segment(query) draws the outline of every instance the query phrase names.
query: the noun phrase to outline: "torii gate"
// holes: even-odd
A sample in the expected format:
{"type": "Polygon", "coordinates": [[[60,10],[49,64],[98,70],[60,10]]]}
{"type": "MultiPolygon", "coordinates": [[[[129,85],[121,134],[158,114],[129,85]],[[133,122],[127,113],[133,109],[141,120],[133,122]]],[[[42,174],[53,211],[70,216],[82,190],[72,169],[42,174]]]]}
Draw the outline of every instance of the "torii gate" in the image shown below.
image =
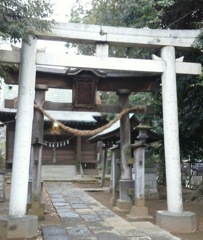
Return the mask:
{"type": "MultiPolygon", "coordinates": [[[[9,216],[5,217],[0,217],[0,221],[5,223],[7,234],[7,238],[31,237],[37,235],[37,217],[26,215],[27,194],[31,143],[33,109],[36,69],[36,65],[61,66],[92,69],[128,71],[151,73],[158,73],[162,74],[162,84],[164,131],[165,154],[167,186],[167,211],[157,212],[157,224],[164,228],[170,230],[185,225],[181,229],[187,229],[191,232],[196,229],[195,214],[183,211],[181,183],[180,158],[179,150],[178,127],[177,93],[176,86],[176,74],[190,74],[199,75],[201,72],[201,64],[195,63],[185,63],[175,58],[175,48],[190,48],[194,42],[195,38],[200,34],[200,30],[163,30],[120,28],[103,26],[67,23],[58,23],[52,28],[52,32],[46,33],[36,33],[36,38],[30,37],[30,44],[22,44],[21,53],[13,51],[0,51],[0,61],[7,63],[20,63],[18,105],[14,150],[12,180],[9,212],[9,216]],[[45,53],[37,52],[37,39],[64,41],[76,43],[92,43],[96,44],[96,56],[80,56],[56,55],[45,53]],[[109,45],[135,47],[148,47],[161,49],[161,58],[155,57],[151,60],[132,59],[120,58],[113,58],[108,56],[109,45]],[[17,230],[12,232],[10,226],[15,226],[17,230]],[[26,231],[24,226],[26,221],[26,231]]],[[[125,165],[122,175],[123,181],[129,178],[129,171],[125,165]]]]}

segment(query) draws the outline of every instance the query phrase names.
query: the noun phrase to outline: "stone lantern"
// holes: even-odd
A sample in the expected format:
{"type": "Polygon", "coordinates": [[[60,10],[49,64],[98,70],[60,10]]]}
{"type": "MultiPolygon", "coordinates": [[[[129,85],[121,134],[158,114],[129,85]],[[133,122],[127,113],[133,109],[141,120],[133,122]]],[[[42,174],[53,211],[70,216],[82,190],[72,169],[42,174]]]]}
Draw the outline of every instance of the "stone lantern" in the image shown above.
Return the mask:
{"type": "Polygon", "coordinates": [[[146,143],[148,136],[147,132],[152,128],[146,125],[139,124],[135,129],[138,129],[139,133],[137,139],[138,137],[139,141],[137,141],[133,144],[130,146],[133,148],[134,160],[134,171],[135,175],[134,190],[134,204],[131,209],[130,215],[128,217],[132,219],[136,219],[141,218],[141,219],[146,218],[150,218],[152,217],[148,215],[148,209],[145,205],[145,150],[148,145],[146,143]]]}

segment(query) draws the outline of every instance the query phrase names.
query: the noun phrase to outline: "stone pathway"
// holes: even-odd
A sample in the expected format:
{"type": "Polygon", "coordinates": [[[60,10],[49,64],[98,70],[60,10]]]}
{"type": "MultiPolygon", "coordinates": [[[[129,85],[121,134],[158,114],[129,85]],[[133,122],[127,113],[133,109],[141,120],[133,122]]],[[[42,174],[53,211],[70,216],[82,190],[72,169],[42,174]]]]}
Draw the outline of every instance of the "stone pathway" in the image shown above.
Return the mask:
{"type": "Polygon", "coordinates": [[[81,189],[76,187],[70,183],[64,182],[55,182],[51,183],[45,183],[45,185],[52,201],[61,219],[62,225],[46,225],[42,226],[44,240],[115,240],[177,240],[179,239],[149,222],[129,222],[120,217],[108,209],[81,189]]]}

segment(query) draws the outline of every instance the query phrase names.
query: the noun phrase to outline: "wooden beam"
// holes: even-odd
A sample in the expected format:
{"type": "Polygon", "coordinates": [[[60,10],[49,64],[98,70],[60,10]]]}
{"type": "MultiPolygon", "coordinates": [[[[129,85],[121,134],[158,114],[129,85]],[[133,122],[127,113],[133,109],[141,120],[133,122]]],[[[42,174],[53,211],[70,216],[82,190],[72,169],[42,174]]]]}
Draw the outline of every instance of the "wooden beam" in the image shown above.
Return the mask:
{"type": "Polygon", "coordinates": [[[119,89],[129,88],[132,92],[150,92],[155,91],[160,83],[160,79],[159,76],[155,75],[157,76],[145,76],[135,77],[127,78],[129,77],[117,78],[109,78],[99,79],[97,86],[97,90],[100,91],[116,91],[119,89]]]}
{"type": "MultiPolygon", "coordinates": [[[[73,108],[75,107],[71,104],[73,103],[56,103],[48,101],[45,101],[44,105],[43,103],[43,107],[45,110],[62,111],[86,111],[86,109],[82,108],[73,108]]],[[[101,105],[96,105],[95,108],[91,109],[88,110],[91,112],[97,112],[114,113],[118,113],[122,111],[120,105],[113,104],[111,105],[99,104],[101,105]]],[[[143,108],[143,110],[141,111],[138,112],[140,113],[144,113],[151,114],[155,112],[151,106],[137,106],[143,108]]]]}
{"type": "MultiPolygon", "coordinates": [[[[43,109],[50,111],[87,111],[86,109],[82,108],[74,108],[73,104],[71,103],[58,103],[49,101],[45,101],[42,107],[43,107],[43,109]]],[[[101,104],[100,105],[96,105],[95,108],[91,109],[88,110],[91,112],[95,112],[114,113],[120,113],[122,110],[120,106],[120,105],[113,104],[109,105],[101,104]]],[[[140,105],[136,107],[139,107],[143,109],[144,110],[140,111],[138,112],[142,114],[144,113],[149,114],[153,114],[154,112],[154,111],[153,107],[149,106],[140,105]]],[[[15,100],[6,99],[5,102],[5,107],[8,108],[16,108],[16,102],[13,101],[15,100]]]]}
{"type": "Polygon", "coordinates": [[[117,46],[144,47],[154,47],[169,46],[169,45],[182,48],[190,48],[194,42],[195,38],[201,33],[201,30],[182,30],[142,29],[131,28],[117,27],[94,25],[83,24],[73,23],[57,23],[52,27],[52,31],[47,33],[42,33],[36,32],[36,34],[39,39],[50,40],[65,41],[75,43],[85,43],[89,44],[102,43],[107,43],[111,45],[117,46]]]}
{"type": "MultiPolygon", "coordinates": [[[[97,90],[100,91],[117,91],[117,89],[122,89],[126,88],[126,82],[127,80],[128,88],[133,92],[143,92],[148,91],[148,92],[156,90],[159,83],[159,76],[155,75],[154,77],[153,75],[145,76],[142,73],[137,76],[131,77],[125,76],[127,77],[108,77],[108,76],[104,78],[100,77],[97,77],[98,82],[97,85],[97,90]]],[[[50,88],[54,88],[71,89],[73,88],[73,83],[75,76],[69,76],[62,73],[42,72],[38,72],[37,70],[36,77],[36,84],[41,84],[46,85],[50,88]]],[[[18,84],[18,72],[10,72],[9,77],[6,78],[5,81],[8,84],[18,84]]]]}

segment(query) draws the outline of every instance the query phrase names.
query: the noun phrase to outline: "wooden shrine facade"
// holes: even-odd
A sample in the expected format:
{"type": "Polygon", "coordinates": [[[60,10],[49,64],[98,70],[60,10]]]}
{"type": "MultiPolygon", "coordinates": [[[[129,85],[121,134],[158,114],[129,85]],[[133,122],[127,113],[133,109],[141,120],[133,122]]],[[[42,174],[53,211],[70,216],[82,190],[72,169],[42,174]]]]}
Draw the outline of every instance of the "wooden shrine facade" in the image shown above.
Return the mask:
{"type": "MultiPolygon", "coordinates": [[[[70,134],[61,129],[56,125],[49,121],[46,117],[44,121],[43,134],[43,141],[42,164],[45,165],[72,165],[72,164],[77,166],[81,165],[84,170],[84,174],[86,169],[96,169],[97,163],[97,144],[90,144],[88,141],[88,137],[84,136],[81,137],[70,134]]],[[[65,125],[74,128],[82,130],[91,130],[101,126],[107,122],[106,120],[101,118],[101,114],[94,112],[89,113],[81,112],[76,111],[71,113],[62,111],[48,111],[55,119],[61,122],[65,125]]],[[[14,142],[15,130],[15,123],[17,108],[17,98],[9,100],[5,99],[4,108],[0,110],[0,116],[1,122],[6,124],[6,165],[7,169],[12,169],[13,157],[14,142]]],[[[57,89],[55,89],[56,96],[62,92],[57,93],[57,89]]],[[[63,93],[65,96],[66,92],[63,93]]],[[[58,103],[59,105],[62,103],[58,103]]]]}
{"type": "MultiPolygon", "coordinates": [[[[42,161],[42,165],[74,165],[78,166],[80,163],[84,169],[96,169],[97,163],[97,144],[90,144],[88,141],[88,137],[81,137],[81,143],[78,142],[78,137],[70,135],[63,131],[60,131],[49,122],[45,120],[44,127],[44,144],[43,148],[42,161]],[[76,146],[80,143],[80,153],[77,152],[78,147],[76,146]],[[80,162],[78,162],[77,155],[80,154],[80,162]]],[[[15,121],[12,122],[12,119],[14,119],[16,114],[15,111],[9,114],[2,109],[0,112],[0,118],[3,120],[2,116],[4,115],[4,120],[7,114],[7,120],[11,123],[7,123],[6,134],[6,166],[7,170],[12,169],[13,157],[14,142],[15,130],[15,121]]],[[[61,121],[71,127],[76,127],[79,129],[91,129],[101,125],[95,121],[86,123],[80,123],[76,121],[71,123],[61,121]]]]}
{"type": "MultiPolygon", "coordinates": [[[[75,115],[75,120],[69,122],[67,116],[67,119],[61,122],[66,125],[77,129],[86,130],[95,129],[108,122],[99,116],[98,117],[98,112],[119,112],[123,110],[119,104],[109,105],[103,104],[98,97],[98,91],[115,91],[121,88],[129,87],[128,88],[135,92],[146,91],[154,91],[159,83],[160,82],[160,78],[159,74],[139,74],[135,72],[110,72],[97,70],[79,69],[71,70],[67,68],[62,69],[39,67],[38,65],[36,75],[36,86],[46,86],[47,83],[50,88],[59,88],[72,89],[72,103],[45,101],[43,103],[43,108],[47,111],[51,111],[60,112],[63,116],[65,112],[68,116],[68,111],[73,111],[75,115]],[[79,111],[87,111],[87,110],[92,112],[93,118],[95,113],[95,119],[88,122],[81,122],[79,111]],[[126,85],[125,81],[129,81],[127,86],[126,85]]],[[[80,140],[78,136],[73,136],[62,130],[54,128],[51,122],[45,121],[44,126],[44,140],[45,144],[43,148],[42,159],[42,165],[55,165],[80,164],[84,170],[89,169],[96,169],[97,163],[97,143],[89,143],[88,137],[82,136],[80,140]]],[[[6,157],[7,161],[7,168],[11,169],[12,165],[14,141],[15,126],[14,122],[7,125],[7,153],[6,157]]],[[[17,108],[17,99],[5,100],[5,109],[10,109],[10,111],[3,110],[0,114],[2,121],[15,120],[15,112],[11,111],[17,108]]],[[[7,84],[18,84],[18,72],[10,72],[10,76],[6,81],[7,84]]],[[[149,106],[141,106],[142,110],[138,113],[152,113],[153,109],[149,106]]],[[[56,119],[60,121],[60,118],[56,119]]]]}

